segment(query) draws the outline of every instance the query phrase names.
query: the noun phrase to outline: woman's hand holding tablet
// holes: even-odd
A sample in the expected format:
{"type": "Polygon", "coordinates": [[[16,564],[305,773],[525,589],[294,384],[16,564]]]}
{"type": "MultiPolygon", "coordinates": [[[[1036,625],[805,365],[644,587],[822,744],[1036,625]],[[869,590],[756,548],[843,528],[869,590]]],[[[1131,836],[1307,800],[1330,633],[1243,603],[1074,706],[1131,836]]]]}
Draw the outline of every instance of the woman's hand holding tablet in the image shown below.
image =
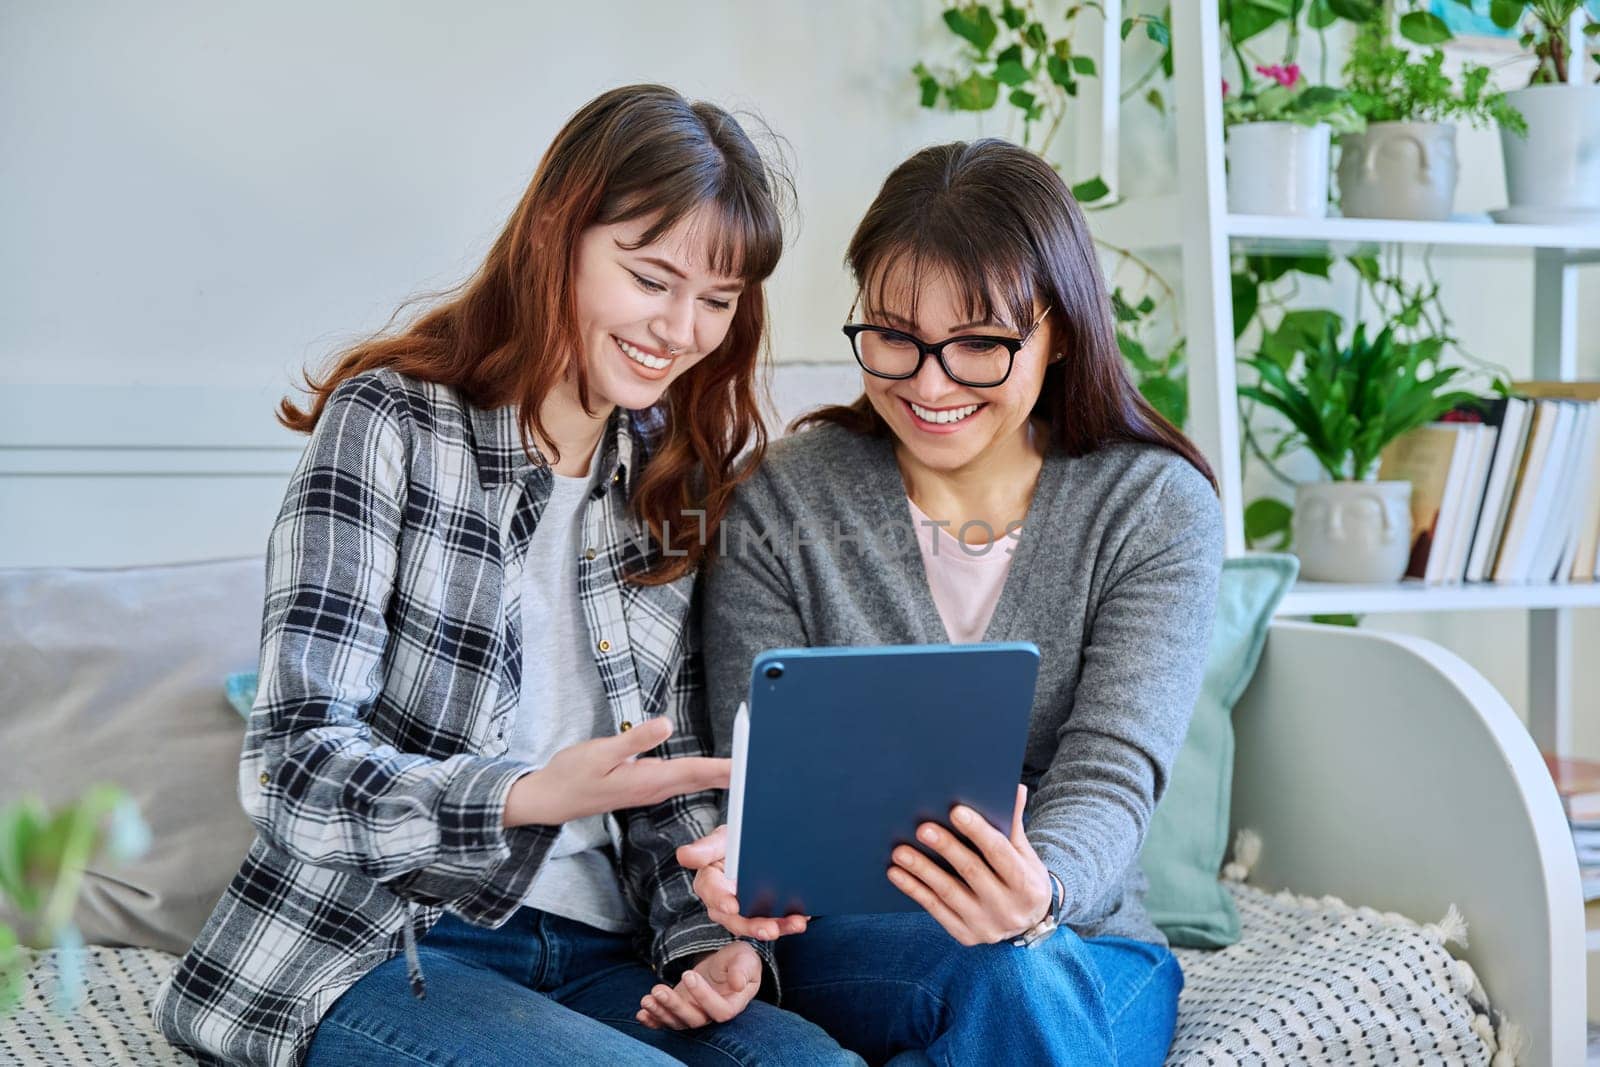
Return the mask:
{"type": "Polygon", "coordinates": [[[749,937],[769,941],[781,936],[802,933],[806,928],[808,917],[796,914],[777,918],[768,917],[748,918],[741,916],[734,883],[727,875],[725,868],[728,828],[725,823],[708,835],[677,849],[676,856],[681,866],[696,872],[693,885],[694,892],[705,905],[709,916],[737,937],[749,937]]]}

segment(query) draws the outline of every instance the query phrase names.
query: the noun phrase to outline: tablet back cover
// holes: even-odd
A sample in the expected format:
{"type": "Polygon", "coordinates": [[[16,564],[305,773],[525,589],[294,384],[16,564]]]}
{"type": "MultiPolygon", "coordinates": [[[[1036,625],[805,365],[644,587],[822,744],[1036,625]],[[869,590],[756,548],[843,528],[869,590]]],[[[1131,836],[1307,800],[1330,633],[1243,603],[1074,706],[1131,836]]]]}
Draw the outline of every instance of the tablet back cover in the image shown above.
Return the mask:
{"type": "Polygon", "coordinates": [[[893,847],[904,842],[932,854],[913,838],[918,824],[930,820],[948,825],[951,805],[965,803],[1008,831],[1021,771],[1037,675],[1038,651],[1032,644],[1016,642],[951,646],[785,649],[761,653],[753,665],[745,746],[737,809],[737,886],[745,916],[919,911],[886,877],[893,847]]]}

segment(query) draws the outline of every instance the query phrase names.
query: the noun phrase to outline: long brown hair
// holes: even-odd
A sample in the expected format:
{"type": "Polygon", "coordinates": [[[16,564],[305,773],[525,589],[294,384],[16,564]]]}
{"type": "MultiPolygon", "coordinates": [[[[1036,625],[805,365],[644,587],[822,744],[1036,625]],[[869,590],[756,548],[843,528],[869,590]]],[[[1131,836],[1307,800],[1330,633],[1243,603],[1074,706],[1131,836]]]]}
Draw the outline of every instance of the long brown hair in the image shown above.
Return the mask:
{"type": "MultiPolygon", "coordinates": [[[[1116,341],[1111,304],[1089,231],[1077,202],[1058,174],[1035,154],[998,138],[933,146],[916,152],[889,175],[852,237],[846,260],[869,308],[884,308],[884,288],[896,265],[907,267],[912,278],[945,271],[965,297],[972,319],[994,318],[999,307],[1020,332],[1034,320],[1037,305],[1050,307],[1056,351],[1066,357],[1048,366],[1033,414],[1049,420],[1052,444],[1076,457],[1117,441],[1152,443],[1180,454],[1217,486],[1211,468],[1198,448],[1149,404],[1130,380],[1116,341]]],[[[884,435],[890,430],[864,394],[851,404],[818,409],[796,420],[793,428],[829,422],[863,434],[884,435]]]]}
{"type": "Polygon", "coordinates": [[[278,420],[293,430],[310,433],[334,388],[349,377],[380,367],[459,388],[468,401],[484,409],[517,402],[524,451],[536,462],[530,435],[549,441],[538,413],[545,399],[572,368],[582,404],[590,406],[573,289],[579,235],[590,226],[653,218],[640,244],[656,241],[697,208],[709,205],[717,224],[706,228],[713,269],[746,282],[724,342],[672,384],[661,402],[666,425],[632,491],[631,506],[657,540],[672,547],[630,581],[661,585],[697,568],[737,484],[760,462],[767,441],[758,406],[756,369],[767,338],[763,287],[783,249],[781,194],[793,188],[787,176],[764,158],[735,119],[713,104],[691,101],[660,85],[635,85],[609,90],[579,110],[556,135],[510,219],[474,275],[404,329],[384,331],[345,350],[321,380],[303,375],[315,403],[304,413],[286,398],[279,405],[278,420]],[[684,514],[702,508],[707,536],[684,514]]]}

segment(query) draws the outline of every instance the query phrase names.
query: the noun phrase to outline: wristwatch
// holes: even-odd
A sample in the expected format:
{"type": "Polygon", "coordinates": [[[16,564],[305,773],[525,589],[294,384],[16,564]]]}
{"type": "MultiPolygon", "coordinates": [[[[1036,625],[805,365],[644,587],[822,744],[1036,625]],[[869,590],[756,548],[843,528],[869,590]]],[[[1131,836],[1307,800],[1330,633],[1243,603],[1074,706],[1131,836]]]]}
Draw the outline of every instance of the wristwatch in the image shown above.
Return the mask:
{"type": "Polygon", "coordinates": [[[1031,948],[1045,941],[1058,929],[1059,917],[1064,901],[1064,886],[1054,874],[1047,872],[1052,885],[1052,894],[1051,905],[1044,917],[1031,927],[1025,930],[1011,941],[1014,946],[1024,948],[1031,948]]]}

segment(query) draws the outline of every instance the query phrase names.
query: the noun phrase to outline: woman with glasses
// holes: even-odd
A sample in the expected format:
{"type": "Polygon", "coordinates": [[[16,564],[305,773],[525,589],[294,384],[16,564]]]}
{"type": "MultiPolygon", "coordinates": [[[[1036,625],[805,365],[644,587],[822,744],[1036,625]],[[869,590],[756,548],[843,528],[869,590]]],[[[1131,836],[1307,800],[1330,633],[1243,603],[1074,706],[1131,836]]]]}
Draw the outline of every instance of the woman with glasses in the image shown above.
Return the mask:
{"type": "MultiPolygon", "coordinates": [[[[1031,640],[1043,654],[1016,812],[1009,826],[994,827],[961,807],[917,832],[949,869],[904,846],[886,858],[885,876],[921,909],[900,914],[743,920],[723,868],[723,830],[679,852],[712,916],[736,934],[776,940],[784,1003],[872,1062],[925,1056],[941,1063],[1160,1064],[1173,1034],[1182,971],[1145,911],[1137,856],[1199,691],[1222,559],[1221,512],[1208,466],[1194,446],[1144,402],[1123,369],[1103,278],[1083,216],[1060,177],[1035,155],[1001,141],[929,147],[890,174],[852,239],[847,258],[859,288],[859,318],[843,328],[864,374],[861,398],[800,420],[808,429],[774,445],[758,473],[736,493],[727,521],[768,535],[731,538],[708,572],[704,613],[712,723],[724,753],[754,654],[770,647],[1031,640]]],[[[640,1021],[666,1027],[697,1025],[722,1006],[693,986],[659,987],[642,1003],[640,1021]]]]}

